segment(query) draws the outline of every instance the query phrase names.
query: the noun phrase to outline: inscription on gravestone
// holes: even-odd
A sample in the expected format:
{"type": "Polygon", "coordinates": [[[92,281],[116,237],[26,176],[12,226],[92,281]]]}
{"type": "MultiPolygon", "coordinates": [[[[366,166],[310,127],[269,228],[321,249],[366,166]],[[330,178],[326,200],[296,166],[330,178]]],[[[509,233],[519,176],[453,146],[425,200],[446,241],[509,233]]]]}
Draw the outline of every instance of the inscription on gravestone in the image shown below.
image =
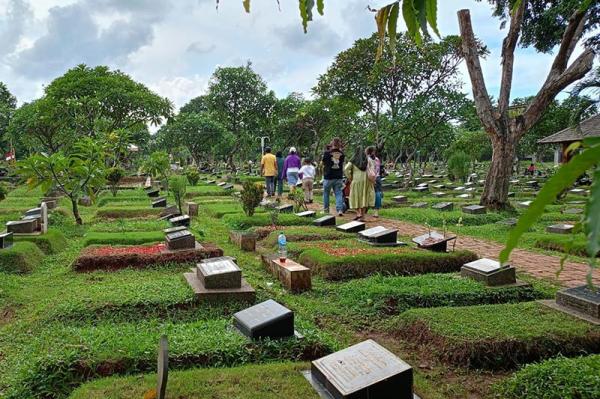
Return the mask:
{"type": "Polygon", "coordinates": [[[232,288],[241,288],[241,269],[230,258],[216,261],[197,264],[197,275],[199,279],[207,289],[232,288]]]}
{"type": "Polygon", "coordinates": [[[340,225],[336,227],[337,230],[350,233],[354,233],[364,231],[367,225],[363,222],[357,221],[352,221],[347,223],[340,225]]]}
{"type": "Polygon", "coordinates": [[[286,338],[294,335],[294,316],[293,312],[273,300],[268,300],[234,314],[234,326],[244,335],[252,339],[269,338],[286,338]]]}
{"type": "Polygon", "coordinates": [[[497,261],[487,258],[483,258],[478,260],[464,264],[461,268],[461,277],[471,278],[477,281],[483,282],[486,286],[496,286],[512,284],[516,283],[516,276],[514,267],[507,265],[503,266],[497,261]]]}
{"type": "Polygon", "coordinates": [[[314,226],[322,226],[320,227],[329,226],[335,226],[336,222],[335,216],[331,215],[327,215],[313,221],[314,226]]]}
{"type": "Polygon", "coordinates": [[[578,286],[580,287],[567,288],[556,293],[556,301],[558,304],[592,317],[600,321],[600,292],[591,290],[586,286],[578,286]]]}
{"type": "Polygon", "coordinates": [[[303,211],[305,212],[296,213],[296,216],[303,217],[313,217],[317,214],[316,213],[315,211],[303,211]]]}

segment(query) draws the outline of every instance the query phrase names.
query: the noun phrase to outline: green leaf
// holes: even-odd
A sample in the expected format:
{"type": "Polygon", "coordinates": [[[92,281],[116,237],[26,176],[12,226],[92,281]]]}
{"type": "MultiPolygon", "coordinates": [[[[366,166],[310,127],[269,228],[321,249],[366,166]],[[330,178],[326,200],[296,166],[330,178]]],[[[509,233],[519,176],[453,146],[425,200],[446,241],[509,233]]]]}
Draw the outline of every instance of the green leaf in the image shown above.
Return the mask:
{"type": "Polygon", "coordinates": [[[302,23],[304,33],[307,33],[307,29],[309,18],[308,19],[307,6],[307,0],[299,0],[299,6],[302,23]]]}
{"type": "Polygon", "coordinates": [[[429,24],[435,33],[438,37],[442,37],[441,36],[438,29],[437,22],[437,0],[426,0],[426,8],[427,20],[429,24]]]}
{"type": "Polygon", "coordinates": [[[315,0],[306,0],[306,5],[307,19],[308,21],[312,21],[313,19],[312,9],[313,9],[315,4],[315,0]]]}
{"type": "Polygon", "coordinates": [[[317,0],[317,10],[320,15],[324,15],[324,0],[317,0]]]}
{"type": "Polygon", "coordinates": [[[421,44],[421,39],[420,34],[418,28],[418,21],[416,12],[414,8],[412,0],[404,0],[402,6],[402,12],[404,20],[408,30],[409,35],[413,38],[417,44],[421,44]]]}
{"type": "Polygon", "coordinates": [[[395,60],[397,51],[396,52],[397,30],[397,23],[399,15],[399,3],[394,3],[391,7],[389,12],[387,24],[387,29],[389,40],[389,46],[392,56],[393,60],[395,60]]]}
{"type": "Polygon", "coordinates": [[[250,0],[243,0],[243,4],[244,8],[247,13],[250,13],[250,0]]]}
{"type": "Polygon", "coordinates": [[[377,51],[376,60],[379,60],[383,54],[383,51],[385,39],[386,26],[391,4],[384,7],[380,8],[377,12],[375,16],[376,23],[378,31],[379,41],[379,45],[377,51]]]}
{"type": "Polygon", "coordinates": [[[428,37],[427,19],[426,4],[426,0],[413,0],[413,6],[417,13],[417,18],[422,32],[428,37]]]}
{"type": "MultiPolygon", "coordinates": [[[[596,257],[600,251],[600,166],[598,166],[595,171],[593,178],[593,182],[590,195],[586,209],[584,219],[584,228],[587,238],[587,251],[590,258],[590,267],[596,267],[596,257]]],[[[599,146],[591,148],[600,148],[599,146]]]]}
{"type": "Polygon", "coordinates": [[[508,261],[511,252],[516,246],[520,238],[539,218],[543,213],[545,206],[552,203],[560,192],[571,186],[576,179],[588,169],[596,164],[600,158],[600,146],[589,148],[573,157],[570,162],[564,165],[547,181],[525,213],[520,217],[516,226],[510,233],[505,247],[500,254],[500,262],[504,263],[508,261]]]}

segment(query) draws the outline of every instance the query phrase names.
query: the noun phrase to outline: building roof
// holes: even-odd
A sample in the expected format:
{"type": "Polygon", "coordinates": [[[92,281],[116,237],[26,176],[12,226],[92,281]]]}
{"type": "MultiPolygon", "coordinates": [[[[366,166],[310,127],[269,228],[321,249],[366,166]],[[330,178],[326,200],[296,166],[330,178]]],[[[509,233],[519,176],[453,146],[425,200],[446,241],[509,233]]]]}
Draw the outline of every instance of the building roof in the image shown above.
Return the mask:
{"type": "Polygon", "coordinates": [[[539,140],[538,143],[543,144],[570,142],[577,141],[590,137],[600,137],[600,113],[581,122],[578,127],[570,127],[539,140]]]}

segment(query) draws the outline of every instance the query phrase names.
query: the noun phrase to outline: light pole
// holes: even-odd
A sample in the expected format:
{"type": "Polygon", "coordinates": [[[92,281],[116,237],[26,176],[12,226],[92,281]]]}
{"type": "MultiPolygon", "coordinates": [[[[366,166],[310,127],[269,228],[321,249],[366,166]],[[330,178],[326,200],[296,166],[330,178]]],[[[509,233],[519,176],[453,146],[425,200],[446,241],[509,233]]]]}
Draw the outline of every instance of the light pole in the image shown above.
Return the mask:
{"type": "Polygon", "coordinates": [[[267,136],[263,136],[261,137],[257,137],[257,139],[260,139],[261,143],[261,156],[264,155],[265,143],[266,141],[270,141],[270,138],[267,136]]]}

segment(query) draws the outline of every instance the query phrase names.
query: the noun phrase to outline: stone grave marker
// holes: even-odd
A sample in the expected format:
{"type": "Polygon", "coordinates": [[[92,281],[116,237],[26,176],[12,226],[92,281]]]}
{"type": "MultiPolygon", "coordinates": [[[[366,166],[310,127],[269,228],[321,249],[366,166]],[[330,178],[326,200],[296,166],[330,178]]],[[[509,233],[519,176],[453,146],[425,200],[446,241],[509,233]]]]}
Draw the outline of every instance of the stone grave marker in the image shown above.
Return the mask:
{"type": "Polygon", "coordinates": [[[580,208],[570,208],[563,211],[564,214],[571,214],[575,215],[578,214],[582,214],[584,211],[584,209],[580,208]]]}
{"type": "Polygon", "coordinates": [[[502,224],[507,226],[512,227],[516,226],[517,222],[517,219],[515,218],[510,218],[497,222],[498,224],[502,224]]]}
{"type": "Polygon", "coordinates": [[[464,213],[471,214],[485,214],[487,210],[488,209],[484,206],[478,205],[468,205],[461,208],[464,213]]]}
{"type": "Polygon", "coordinates": [[[159,197],[160,193],[160,190],[157,188],[151,188],[147,190],[146,189],[146,193],[149,198],[155,198],[159,197]]]}
{"type": "Polygon", "coordinates": [[[576,312],[590,317],[600,322],[600,291],[590,289],[587,285],[564,289],[556,293],[556,303],[559,305],[576,312]]]}
{"type": "Polygon", "coordinates": [[[275,208],[278,212],[283,213],[292,213],[293,211],[293,205],[291,204],[285,204],[275,207],[275,208]]]}
{"type": "Polygon", "coordinates": [[[464,193],[462,194],[456,195],[456,198],[466,199],[471,198],[471,195],[469,194],[464,193]]]}
{"type": "Polygon", "coordinates": [[[240,288],[241,286],[242,273],[240,268],[233,260],[226,258],[216,260],[207,262],[202,262],[197,265],[197,276],[206,289],[225,288],[240,288]]]}
{"type": "Polygon", "coordinates": [[[294,313],[282,305],[270,299],[266,301],[253,306],[234,314],[234,325],[242,334],[251,339],[272,338],[270,339],[288,338],[294,336],[294,313]]]}
{"type": "Polygon", "coordinates": [[[575,195],[580,195],[585,196],[588,194],[587,190],[579,188],[577,188],[569,190],[569,193],[575,195]]]}
{"type": "Polygon", "coordinates": [[[25,220],[14,221],[10,221],[6,223],[7,232],[18,234],[34,234],[37,227],[37,219],[23,219],[25,220]]]}
{"type": "Polygon", "coordinates": [[[359,239],[366,242],[371,245],[378,246],[395,246],[399,245],[397,238],[398,229],[389,229],[385,227],[381,226],[377,226],[372,228],[362,231],[358,233],[359,239]]]}
{"type": "Polygon", "coordinates": [[[317,212],[308,210],[306,211],[301,212],[294,214],[297,216],[302,217],[306,217],[308,218],[313,217],[317,214],[315,213],[317,212]]]}
{"type": "Polygon", "coordinates": [[[511,184],[518,184],[519,182],[519,180],[517,179],[513,179],[508,182],[511,184]]]}
{"type": "Polygon", "coordinates": [[[226,186],[228,184],[225,182],[219,182],[217,185],[217,186],[222,187],[226,186]]]}
{"type": "Polygon", "coordinates": [[[466,182],[465,185],[465,187],[470,187],[474,185],[474,183],[469,181],[470,182],[466,182]]]}
{"type": "Polygon", "coordinates": [[[416,202],[409,207],[414,208],[427,208],[428,204],[429,203],[423,202],[416,202]]]}
{"type": "Polygon", "coordinates": [[[546,228],[546,232],[550,233],[563,234],[568,234],[572,233],[574,226],[575,225],[569,224],[560,223],[558,224],[551,225],[546,228]]]}
{"type": "Polygon", "coordinates": [[[465,187],[464,186],[460,186],[455,188],[454,187],[454,191],[464,191],[465,189],[465,187]]]}
{"type": "Polygon", "coordinates": [[[518,202],[517,205],[521,208],[528,208],[531,204],[534,201],[529,200],[528,201],[518,202]]]}
{"type": "Polygon", "coordinates": [[[198,204],[194,202],[188,202],[186,203],[187,207],[187,214],[190,216],[198,216],[199,208],[198,204]]]}
{"type": "Polygon", "coordinates": [[[166,234],[174,233],[175,232],[187,230],[187,227],[185,226],[175,226],[169,228],[163,229],[163,233],[166,234]]]}
{"type": "Polygon", "coordinates": [[[439,190],[446,188],[447,187],[443,184],[438,184],[432,187],[439,190]]]}
{"type": "Polygon", "coordinates": [[[169,222],[174,226],[184,226],[189,227],[190,225],[190,220],[191,220],[189,215],[180,215],[182,216],[177,216],[169,219],[169,222]]]}
{"type": "Polygon", "coordinates": [[[36,207],[38,208],[33,208],[28,210],[25,212],[25,216],[36,216],[40,215],[41,217],[41,207],[36,207]]]}
{"type": "Polygon", "coordinates": [[[184,277],[200,302],[221,303],[234,300],[244,302],[253,303],[255,300],[255,291],[246,281],[242,276],[241,270],[235,262],[235,258],[224,256],[202,260],[190,273],[184,273],[184,277]]]}
{"type": "Polygon", "coordinates": [[[231,230],[229,236],[230,241],[235,244],[241,249],[245,251],[249,251],[252,252],[256,250],[256,246],[257,236],[254,232],[248,231],[243,231],[231,230]]]}
{"type": "Polygon", "coordinates": [[[429,179],[433,178],[433,174],[423,174],[422,177],[428,179],[429,179]]]}
{"type": "Polygon", "coordinates": [[[399,196],[395,196],[392,198],[394,202],[401,204],[404,204],[408,202],[408,198],[407,197],[402,195],[397,195],[399,196]]]}
{"type": "Polygon", "coordinates": [[[432,195],[433,196],[437,198],[440,198],[445,196],[447,194],[443,192],[433,192],[432,195]]]}
{"type": "Polygon", "coordinates": [[[6,249],[12,247],[14,242],[14,237],[12,232],[4,232],[0,233],[0,249],[6,249]]]}
{"type": "Polygon", "coordinates": [[[539,184],[538,181],[534,180],[530,180],[525,183],[526,186],[534,188],[538,187],[539,184]]]}
{"type": "Polygon", "coordinates": [[[170,250],[175,250],[195,248],[196,244],[195,238],[193,234],[188,230],[181,230],[166,235],[167,248],[170,250]]]}
{"type": "Polygon", "coordinates": [[[444,236],[444,235],[434,231],[415,237],[411,240],[415,243],[421,248],[428,249],[437,252],[446,252],[448,242],[456,239],[456,236],[444,236]]]}
{"type": "Polygon", "coordinates": [[[349,233],[355,233],[363,231],[366,229],[366,225],[364,222],[356,221],[352,221],[347,223],[340,225],[336,227],[336,230],[349,233]]]}
{"type": "Polygon", "coordinates": [[[516,194],[515,192],[508,192],[507,196],[510,198],[514,198],[516,194]]]}
{"type": "Polygon", "coordinates": [[[473,187],[468,187],[470,188],[466,188],[464,191],[468,193],[471,193],[476,191],[477,190],[473,187]]]}
{"type": "Polygon", "coordinates": [[[41,230],[42,234],[43,234],[47,233],[48,227],[48,207],[46,202],[42,202],[40,207],[41,211],[41,224],[42,222],[41,230]]]}
{"type": "Polygon", "coordinates": [[[363,398],[392,399],[413,399],[413,371],[411,366],[374,341],[370,339],[360,343],[313,361],[311,365],[311,377],[334,398],[339,399],[363,398]]]}
{"type": "Polygon", "coordinates": [[[178,216],[180,215],[178,207],[174,205],[164,207],[159,214],[160,217],[167,220],[173,217],[178,216]]]}
{"type": "Polygon", "coordinates": [[[485,258],[484,258],[464,264],[461,268],[461,276],[479,281],[488,286],[496,286],[512,284],[516,283],[515,267],[507,265],[503,266],[497,261],[485,258]]]}
{"type": "Polygon", "coordinates": [[[168,342],[167,338],[164,334],[160,339],[159,343],[158,358],[157,362],[158,364],[157,393],[157,399],[166,399],[166,391],[168,380],[168,342]]]}
{"type": "Polygon", "coordinates": [[[164,198],[159,198],[155,200],[152,201],[152,208],[156,208],[165,207],[167,206],[167,199],[163,197],[164,198]]]}
{"type": "Polygon", "coordinates": [[[582,205],[586,203],[586,201],[577,200],[575,201],[568,201],[567,204],[572,205],[582,205]]]}
{"type": "Polygon", "coordinates": [[[230,183],[223,185],[222,188],[226,190],[230,190],[234,188],[234,185],[230,183]]]}
{"type": "Polygon", "coordinates": [[[313,225],[321,227],[331,226],[335,226],[336,225],[336,221],[335,216],[331,215],[326,215],[313,221],[313,225]]]}
{"type": "Polygon", "coordinates": [[[413,187],[413,191],[418,192],[427,192],[429,190],[427,186],[418,186],[414,188],[413,187]]]}
{"type": "Polygon", "coordinates": [[[33,220],[35,223],[35,229],[34,227],[35,232],[41,232],[41,228],[42,222],[41,214],[37,214],[35,215],[24,216],[20,219],[25,220],[33,220]]]}
{"type": "Polygon", "coordinates": [[[435,209],[441,211],[452,211],[453,209],[454,204],[451,202],[442,202],[432,206],[432,209],[435,209]]]}
{"type": "Polygon", "coordinates": [[[207,179],[206,184],[211,185],[217,183],[213,180],[208,180],[207,179]]]}
{"type": "Polygon", "coordinates": [[[296,293],[304,292],[310,290],[312,286],[311,277],[311,270],[308,268],[290,259],[286,259],[282,261],[279,257],[275,257],[270,261],[272,262],[271,269],[282,284],[287,290],[296,293]]]}

